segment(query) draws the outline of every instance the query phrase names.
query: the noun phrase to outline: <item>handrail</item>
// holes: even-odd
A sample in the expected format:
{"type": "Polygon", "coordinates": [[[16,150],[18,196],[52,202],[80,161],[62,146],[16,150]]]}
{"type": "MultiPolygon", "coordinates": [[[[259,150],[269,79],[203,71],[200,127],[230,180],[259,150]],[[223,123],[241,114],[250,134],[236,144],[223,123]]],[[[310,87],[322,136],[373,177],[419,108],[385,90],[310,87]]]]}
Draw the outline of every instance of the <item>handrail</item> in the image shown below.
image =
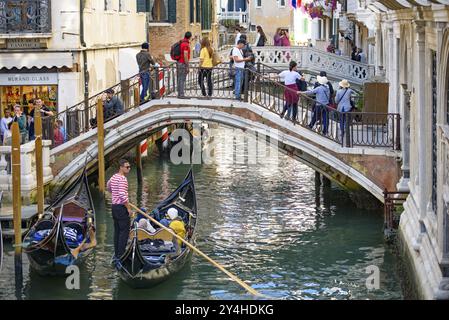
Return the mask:
{"type": "MultiPolygon", "coordinates": [[[[241,90],[245,102],[254,103],[278,115],[283,119],[286,115],[289,120],[321,135],[345,147],[363,146],[389,148],[400,151],[400,114],[389,113],[340,112],[327,106],[321,105],[314,99],[282,84],[276,79],[269,78],[256,71],[245,69],[244,85],[241,90]],[[290,113],[285,106],[286,102],[298,102],[291,107],[290,113]]],[[[213,69],[211,79],[214,87],[212,92],[202,91],[198,83],[198,75],[205,71],[192,62],[185,80],[185,97],[190,98],[198,98],[210,96],[211,98],[234,99],[234,81],[232,69],[228,63],[223,63],[213,69]]],[[[94,127],[95,123],[85,123],[86,113],[92,118],[96,116],[96,103],[103,91],[89,98],[88,111],[85,110],[84,102],[79,103],[72,107],[50,118],[47,124],[51,125],[54,120],[59,119],[65,121],[67,132],[67,141],[94,127]]],[[[158,95],[149,98],[176,97],[179,92],[177,71],[177,66],[173,64],[156,68],[151,73],[158,95]]],[[[140,92],[139,75],[138,74],[111,87],[116,90],[116,94],[125,100],[125,112],[140,105],[139,96],[140,92]]],[[[271,67],[258,64],[258,69],[275,71],[271,67]]],[[[107,115],[105,119],[109,120],[118,115],[107,115]]],[[[53,129],[49,128],[50,135],[53,129]]]]}

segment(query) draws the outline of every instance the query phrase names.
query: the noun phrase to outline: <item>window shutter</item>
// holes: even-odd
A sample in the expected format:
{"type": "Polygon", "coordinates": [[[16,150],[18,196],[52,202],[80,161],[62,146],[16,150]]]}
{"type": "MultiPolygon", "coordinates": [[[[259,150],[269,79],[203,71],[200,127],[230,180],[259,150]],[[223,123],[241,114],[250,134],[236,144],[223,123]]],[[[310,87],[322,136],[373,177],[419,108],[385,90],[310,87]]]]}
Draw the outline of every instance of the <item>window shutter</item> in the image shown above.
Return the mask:
{"type": "Polygon", "coordinates": [[[171,23],[176,23],[176,0],[168,0],[168,21],[171,23]]]}
{"type": "Polygon", "coordinates": [[[137,12],[149,12],[148,0],[136,0],[137,2],[137,12]]]}

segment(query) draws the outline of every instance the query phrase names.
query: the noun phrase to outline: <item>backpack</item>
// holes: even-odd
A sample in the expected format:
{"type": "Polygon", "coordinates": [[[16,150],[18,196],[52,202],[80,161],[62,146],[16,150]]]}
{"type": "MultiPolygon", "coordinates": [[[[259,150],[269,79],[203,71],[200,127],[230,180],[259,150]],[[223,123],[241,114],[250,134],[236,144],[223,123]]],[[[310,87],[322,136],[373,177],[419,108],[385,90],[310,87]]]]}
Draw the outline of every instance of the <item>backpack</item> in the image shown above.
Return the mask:
{"type": "Polygon", "coordinates": [[[181,59],[181,46],[182,40],[177,42],[171,46],[170,55],[173,60],[178,61],[181,59]]]}

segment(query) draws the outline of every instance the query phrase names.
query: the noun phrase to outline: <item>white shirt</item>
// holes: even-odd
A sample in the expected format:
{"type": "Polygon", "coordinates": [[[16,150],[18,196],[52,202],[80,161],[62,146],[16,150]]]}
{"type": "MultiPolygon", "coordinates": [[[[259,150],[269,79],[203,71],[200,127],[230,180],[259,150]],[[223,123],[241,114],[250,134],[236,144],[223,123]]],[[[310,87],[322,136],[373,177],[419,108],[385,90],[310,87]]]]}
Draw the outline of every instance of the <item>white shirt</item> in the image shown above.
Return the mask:
{"type": "Polygon", "coordinates": [[[235,41],[235,45],[237,45],[237,44],[240,39],[241,33],[239,32],[236,36],[235,41]]]}
{"type": "Polygon", "coordinates": [[[287,85],[296,84],[296,80],[301,78],[301,75],[296,71],[284,70],[286,71],[282,71],[279,75],[280,79],[285,83],[286,87],[287,85]]]}
{"type": "Polygon", "coordinates": [[[238,68],[244,69],[245,65],[245,61],[243,61],[239,62],[235,61],[234,57],[236,56],[240,58],[241,59],[243,59],[243,53],[240,48],[234,47],[232,51],[232,55],[234,60],[235,67],[238,68]]]}

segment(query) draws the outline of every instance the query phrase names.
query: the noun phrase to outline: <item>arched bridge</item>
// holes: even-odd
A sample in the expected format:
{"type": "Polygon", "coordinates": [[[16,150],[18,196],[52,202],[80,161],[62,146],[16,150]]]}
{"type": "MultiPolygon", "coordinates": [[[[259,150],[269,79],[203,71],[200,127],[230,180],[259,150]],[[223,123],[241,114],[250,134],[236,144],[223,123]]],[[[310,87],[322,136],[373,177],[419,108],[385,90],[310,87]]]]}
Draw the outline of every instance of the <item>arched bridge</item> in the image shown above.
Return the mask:
{"type": "MultiPolygon", "coordinates": [[[[350,191],[358,193],[363,188],[383,202],[383,189],[393,190],[399,178],[400,168],[397,160],[400,155],[391,139],[385,132],[373,133],[373,131],[388,128],[387,114],[379,121],[367,118],[359,128],[356,120],[351,124],[354,128],[347,127],[352,136],[348,134],[343,135],[345,141],[341,141],[338,113],[330,111],[329,129],[327,135],[320,134],[319,129],[311,130],[307,126],[311,116],[308,100],[304,98],[298,109],[298,119],[296,123],[281,118],[279,114],[284,103],[280,95],[270,95],[269,107],[264,107],[262,101],[269,99],[262,94],[257,96],[255,88],[248,95],[248,102],[217,98],[207,100],[194,98],[182,99],[171,97],[149,101],[106,123],[105,150],[105,159],[111,159],[118,153],[125,152],[146,137],[166,126],[177,123],[186,123],[206,121],[222,124],[235,128],[253,131],[267,136],[276,141],[279,149],[300,160],[350,191]],[[369,133],[363,131],[370,120],[373,124],[369,133]],[[378,127],[374,126],[375,121],[382,124],[378,127]]],[[[97,130],[93,129],[51,150],[53,161],[51,167],[55,178],[52,183],[62,184],[82,170],[87,152],[91,155],[90,166],[95,169],[97,152],[97,130]]]]}

